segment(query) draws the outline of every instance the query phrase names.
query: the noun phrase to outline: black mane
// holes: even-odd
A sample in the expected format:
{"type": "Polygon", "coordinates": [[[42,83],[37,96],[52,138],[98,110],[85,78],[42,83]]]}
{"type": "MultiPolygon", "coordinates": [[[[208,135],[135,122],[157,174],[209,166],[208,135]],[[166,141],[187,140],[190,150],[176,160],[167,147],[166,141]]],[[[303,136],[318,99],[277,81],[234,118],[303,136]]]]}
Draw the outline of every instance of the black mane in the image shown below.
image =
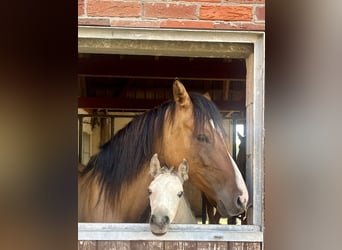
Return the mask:
{"type": "MultiPolygon", "coordinates": [[[[105,192],[106,199],[110,199],[114,200],[118,199],[121,190],[122,184],[129,183],[137,177],[142,169],[142,166],[149,161],[155,152],[153,152],[153,147],[158,139],[163,137],[163,129],[164,125],[171,125],[175,115],[175,102],[172,100],[148,111],[141,115],[137,116],[123,128],[119,131],[106,143],[100,147],[100,152],[92,157],[82,173],[84,175],[90,172],[92,177],[98,176],[100,181],[101,192],[105,192]],[[165,121],[165,114],[168,109],[170,112],[170,121],[165,121]]],[[[201,130],[206,122],[212,119],[215,125],[223,132],[222,120],[221,115],[215,105],[210,101],[200,94],[194,93],[189,93],[193,106],[194,118],[195,126],[194,131],[195,133],[201,130]]]]}

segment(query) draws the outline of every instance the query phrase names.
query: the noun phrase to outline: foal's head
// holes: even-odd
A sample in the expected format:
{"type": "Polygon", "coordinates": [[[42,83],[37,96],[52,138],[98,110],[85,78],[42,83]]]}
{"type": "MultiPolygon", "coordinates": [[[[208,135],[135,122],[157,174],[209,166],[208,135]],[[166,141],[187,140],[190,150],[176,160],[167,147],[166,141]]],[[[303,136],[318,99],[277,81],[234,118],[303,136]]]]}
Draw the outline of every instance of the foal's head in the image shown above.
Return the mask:
{"type": "Polygon", "coordinates": [[[178,171],[174,171],[173,168],[161,167],[156,153],[152,158],[150,164],[150,172],[154,179],[150,184],[148,189],[151,209],[150,226],[152,233],[159,235],[166,233],[170,223],[172,223],[176,215],[181,199],[184,199],[183,194],[184,194],[183,185],[184,181],[188,179],[188,165],[185,159],[179,166],[178,171]]]}

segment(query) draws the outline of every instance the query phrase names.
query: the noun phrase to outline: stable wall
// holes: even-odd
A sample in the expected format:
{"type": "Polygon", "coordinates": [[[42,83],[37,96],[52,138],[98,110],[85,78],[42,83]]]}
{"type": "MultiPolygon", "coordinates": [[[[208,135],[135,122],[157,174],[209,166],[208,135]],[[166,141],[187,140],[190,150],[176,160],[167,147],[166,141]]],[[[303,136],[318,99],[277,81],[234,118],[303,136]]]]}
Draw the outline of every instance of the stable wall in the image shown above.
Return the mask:
{"type": "Polygon", "coordinates": [[[265,0],[150,0],[132,1],[126,0],[122,1],[118,0],[78,0],[78,26],[85,26],[125,27],[154,28],[171,28],[204,29],[237,30],[256,31],[265,31],[265,0]]]}

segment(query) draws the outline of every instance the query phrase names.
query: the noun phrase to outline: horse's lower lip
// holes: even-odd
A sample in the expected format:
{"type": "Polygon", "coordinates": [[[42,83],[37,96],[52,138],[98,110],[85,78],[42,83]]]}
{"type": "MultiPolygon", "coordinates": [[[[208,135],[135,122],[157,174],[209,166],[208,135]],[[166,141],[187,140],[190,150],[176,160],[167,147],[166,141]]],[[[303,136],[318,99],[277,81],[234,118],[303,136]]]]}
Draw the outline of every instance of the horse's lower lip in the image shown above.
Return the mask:
{"type": "Polygon", "coordinates": [[[228,217],[228,214],[226,209],[222,201],[220,199],[217,205],[217,208],[222,217],[228,217]]]}
{"type": "Polygon", "coordinates": [[[157,236],[161,236],[167,233],[165,232],[154,232],[152,231],[153,234],[157,236]]]}
{"type": "Polygon", "coordinates": [[[236,216],[242,213],[244,211],[242,210],[236,209],[235,211],[231,211],[231,210],[228,211],[226,207],[222,201],[223,200],[219,200],[217,204],[217,208],[222,217],[235,216],[236,216]]]}

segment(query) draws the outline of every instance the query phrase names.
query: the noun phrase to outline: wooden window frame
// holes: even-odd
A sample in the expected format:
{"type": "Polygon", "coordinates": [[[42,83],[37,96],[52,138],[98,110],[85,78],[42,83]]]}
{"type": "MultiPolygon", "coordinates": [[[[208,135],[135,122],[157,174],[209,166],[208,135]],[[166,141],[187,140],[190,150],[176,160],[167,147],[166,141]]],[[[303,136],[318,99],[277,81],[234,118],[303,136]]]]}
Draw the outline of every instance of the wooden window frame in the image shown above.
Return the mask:
{"type": "Polygon", "coordinates": [[[148,224],[112,223],[78,223],[78,240],[157,240],[180,241],[228,241],[263,242],[264,222],[264,98],[264,60],[265,48],[264,44],[265,32],[206,30],[157,29],[127,28],[101,27],[89,27],[83,26],[78,28],[78,53],[111,54],[144,55],[163,56],[200,57],[225,58],[244,58],[246,62],[247,73],[246,78],[246,129],[247,143],[246,147],[247,161],[247,177],[246,181],[253,204],[251,225],[171,225],[168,233],[163,236],[156,236],[151,233],[148,224]]]}

